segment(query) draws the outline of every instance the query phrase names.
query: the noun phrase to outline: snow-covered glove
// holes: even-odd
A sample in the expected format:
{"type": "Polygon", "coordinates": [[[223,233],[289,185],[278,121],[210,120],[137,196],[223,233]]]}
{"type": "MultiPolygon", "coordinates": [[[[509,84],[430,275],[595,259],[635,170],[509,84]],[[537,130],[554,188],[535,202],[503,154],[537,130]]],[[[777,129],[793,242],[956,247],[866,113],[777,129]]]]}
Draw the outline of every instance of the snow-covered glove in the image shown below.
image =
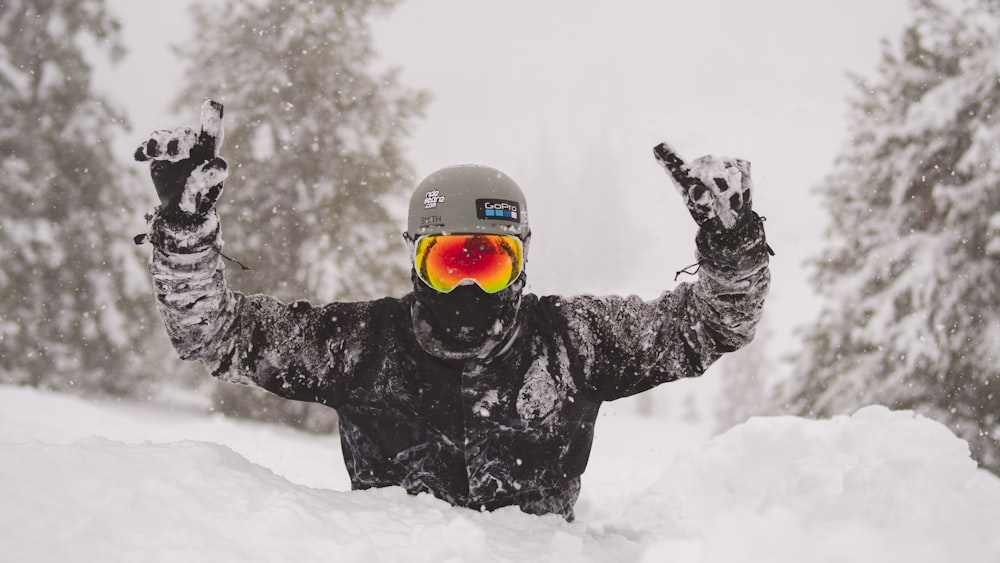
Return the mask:
{"type": "Polygon", "coordinates": [[[196,222],[211,211],[221,194],[229,170],[226,161],[218,156],[224,139],[223,116],[223,104],[210,100],[202,105],[200,119],[201,129],[197,133],[190,127],[183,127],[173,130],[159,130],[152,133],[149,138],[138,147],[134,156],[138,162],[151,161],[151,176],[161,203],[159,214],[181,224],[196,222]]]}
{"type": "Polygon", "coordinates": [[[712,156],[703,156],[688,164],[666,143],[661,143],[652,149],[656,158],[673,180],[685,203],[699,227],[712,231],[728,230],[733,228],[751,215],[751,194],[753,186],[750,171],[750,164],[747,160],[712,156]]]}

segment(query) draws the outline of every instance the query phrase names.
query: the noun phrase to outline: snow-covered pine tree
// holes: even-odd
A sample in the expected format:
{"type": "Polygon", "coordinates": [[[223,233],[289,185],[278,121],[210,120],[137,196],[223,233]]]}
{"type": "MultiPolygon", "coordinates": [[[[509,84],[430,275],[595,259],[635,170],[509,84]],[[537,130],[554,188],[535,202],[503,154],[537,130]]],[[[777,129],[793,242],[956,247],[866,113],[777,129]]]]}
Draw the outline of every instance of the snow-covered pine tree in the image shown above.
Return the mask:
{"type": "Polygon", "coordinates": [[[181,54],[190,61],[187,83],[176,102],[179,109],[213,96],[226,104],[226,142],[222,153],[232,166],[225,193],[218,206],[229,253],[254,268],[253,274],[229,275],[230,285],[246,292],[265,292],[285,300],[314,299],[321,301],[363,299],[405,292],[410,286],[407,252],[400,236],[405,227],[404,205],[415,182],[401,145],[425,106],[426,94],[401,87],[396,71],[377,72],[369,19],[396,4],[394,0],[342,0],[327,2],[227,0],[224,5],[195,6],[196,38],[181,54]]]}
{"type": "Polygon", "coordinates": [[[815,285],[830,298],[817,323],[808,331],[806,347],[786,399],[796,412],[814,415],[845,413],[871,402],[917,411],[945,423],[971,444],[974,457],[985,467],[1000,474],[1000,136],[1000,4],[994,0],[955,0],[944,3],[920,0],[913,3],[914,18],[896,47],[886,42],[877,77],[870,82],[861,81],[850,124],[851,137],[832,173],[819,188],[832,219],[832,241],[815,263],[815,285]]]}
{"type": "Polygon", "coordinates": [[[137,384],[128,367],[154,313],[143,263],[130,238],[143,225],[127,207],[143,200],[135,192],[136,183],[113,158],[109,141],[113,130],[122,128],[124,122],[92,88],[90,63],[83,53],[104,53],[113,61],[122,54],[117,22],[108,14],[103,0],[11,0],[0,3],[0,381],[64,389],[117,394],[131,393],[137,384]]]}
{"type": "MultiPolygon", "coordinates": [[[[400,295],[410,289],[408,258],[401,234],[405,228],[405,209],[415,178],[403,154],[403,143],[427,102],[427,94],[402,87],[396,70],[377,71],[369,20],[399,3],[394,0],[342,0],[323,2],[228,0],[224,3],[195,7],[196,39],[181,51],[190,64],[186,84],[176,103],[179,110],[213,96],[226,104],[226,141],[222,152],[232,168],[219,207],[228,254],[252,267],[252,273],[229,268],[228,282],[235,289],[250,293],[268,293],[286,301],[309,299],[322,303],[400,295]]],[[[276,399],[256,389],[219,385],[214,395],[225,413],[286,422],[318,430],[329,428],[330,409],[276,399]]]]}

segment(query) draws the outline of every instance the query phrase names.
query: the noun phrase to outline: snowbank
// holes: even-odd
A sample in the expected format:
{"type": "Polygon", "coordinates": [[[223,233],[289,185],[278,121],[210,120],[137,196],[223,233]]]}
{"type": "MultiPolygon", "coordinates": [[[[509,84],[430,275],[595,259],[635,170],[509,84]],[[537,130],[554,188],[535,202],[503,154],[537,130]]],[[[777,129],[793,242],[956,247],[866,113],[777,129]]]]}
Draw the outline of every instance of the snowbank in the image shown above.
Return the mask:
{"type": "Polygon", "coordinates": [[[306,435],[279,428],[165,412],[135,405],[102,405],[21,388],[0,387],[0,552],[7,561],[561,561],[782,562],[937,561],[994,562],[1000,560],[1000,479],[976,468],[965,444],[938,423],[910,414],[872,406],[849,416],[815,422],[791,417],[755,419],[707,441],[696,430],[669,422],[616,416],[602,417],[591,468],[586,475],[576,523],[568,524],[557,517],[533,517],[512,509],[482,514],[449,506],[428,496],[412,497],[397,489],[349,493],[336,439],[306,435]],[[661,442],[691,446],[660,447],[661,442]]]}

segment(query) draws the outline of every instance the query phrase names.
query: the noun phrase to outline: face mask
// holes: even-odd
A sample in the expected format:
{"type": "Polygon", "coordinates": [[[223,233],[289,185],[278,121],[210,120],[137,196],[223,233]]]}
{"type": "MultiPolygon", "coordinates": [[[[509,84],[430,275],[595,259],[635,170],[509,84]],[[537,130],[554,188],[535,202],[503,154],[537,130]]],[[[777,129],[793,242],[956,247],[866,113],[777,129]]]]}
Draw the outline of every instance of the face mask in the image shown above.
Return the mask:
{"type": "Polygon", "coordinates": [[[493,352],[511,335],[516,322],[525,281],[523,273],[505,289],[494,293],[488,293],[475,284],[459,285],[448,293],[442,293],[428,286],[413,272],[413,280],[416,299],[411,309],[415,334],[420,345],[430,354],[447,359],[463,359],[477,357],[486,357],[493,352]]]}

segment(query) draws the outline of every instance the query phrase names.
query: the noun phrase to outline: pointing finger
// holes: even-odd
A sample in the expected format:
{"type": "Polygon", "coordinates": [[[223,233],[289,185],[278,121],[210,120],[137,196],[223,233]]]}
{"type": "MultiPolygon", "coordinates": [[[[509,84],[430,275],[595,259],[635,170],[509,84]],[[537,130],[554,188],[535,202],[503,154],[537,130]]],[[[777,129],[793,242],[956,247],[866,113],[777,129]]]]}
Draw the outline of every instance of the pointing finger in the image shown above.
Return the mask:
{"type": "Polygon", "coordinates": [[[666,143],[661,143],[652,149],[656,158],[666,170],[675,182],[687,196],[696,201],[700,200],[707,190],[702,181],[690,174],[689,167],[679,155],[666,143]]]}
{"type": "Polygon", "coordinates": [[[684,161],[667,143],[661,143],[653,148],[654,154],[657,159],[671,175],[675,181],[680,182],[681,177],[687,176],[687,173],[684,161]]]}
{"type": "Polygon", "coordinates": [[[212,157],[218,156],[221,149],[224,138],[223,115],[223,104],[213,100],[208,100],[202,105],[200,118],[201,130],[198,140],[199,144],[209,152],[212,157]]]}

